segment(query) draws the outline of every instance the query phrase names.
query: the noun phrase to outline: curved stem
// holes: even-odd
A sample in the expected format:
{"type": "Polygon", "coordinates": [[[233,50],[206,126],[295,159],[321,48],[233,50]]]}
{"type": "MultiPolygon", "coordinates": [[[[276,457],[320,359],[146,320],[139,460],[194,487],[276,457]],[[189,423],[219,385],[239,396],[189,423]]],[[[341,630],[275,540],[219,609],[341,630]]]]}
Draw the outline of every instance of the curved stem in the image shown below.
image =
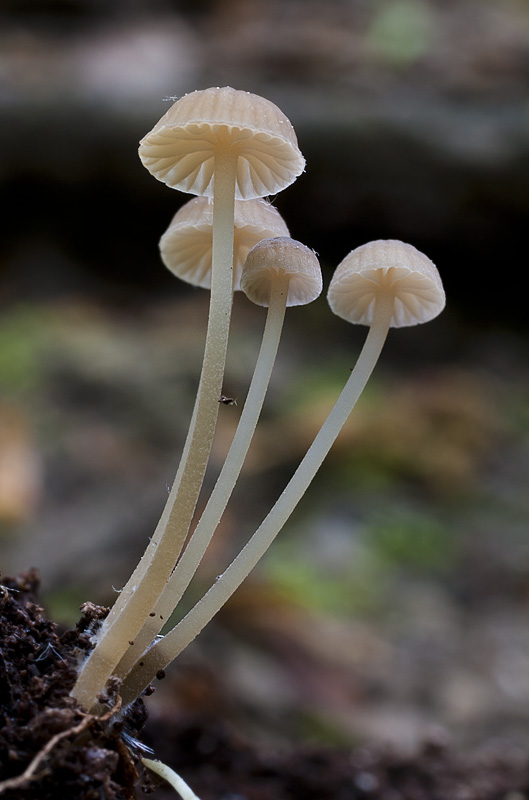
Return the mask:
{"type": "Polygon", "coordinates": [[[225,363],[233,294],[232,285],[235,176],[237,157],[233,152],[219,152],[216,159],[214,194],[211,298],[203,365],[193,417],[178,471],[166,505],[154,534],[138,566],[122,591],[96,638],[96,646],[84,664],[72,694],[85,708],[90,709],[128,647],[134,647],[134,639],[154,607],[162,590],[172,571],[188,533],[209,457],[218,413],[225,363]]]}
{"type": "Polygon", "coordinates": [[[135,647],[128,650],[116,669],[118,677],[125,677],[142,651],[150,645],[176,607],[197,569],[217,527],[235,486],[252,440],[265,398],[277,352],[283,324],[290,277],[286,275],[276,281],[273,288],[261,345],[254,372],[236,432],[215,486],[199,521],[177,565],[169,579],[154,609],[155,615],[146,619],[144,626],[135,639],[135,647]]]}
{"type": "Polygon", "coordinates": [[[122,695],[124,705],[133,701],[149,684],[160,669],[164,669],[196,636],[218,611],[240,585],[268,548],[292,513],[314,477],[358,400],[377,361],[387,335],[392,314],[393,297],[388,293],[377,300],[373,322],[358,360],[336,403],[284,491],[268,515],[243,549],[217,581],[187,615],[164,637],[155,644],[151,648],[133,668],[123,684],[122,695]]]}
{"type": "Polygon", "coordinates": [[[180,796],[184,800],[200,800],[179,774],[163,763],[157,760],[141,758],[141,762],[149,769],[168,783],[180,796]]]}

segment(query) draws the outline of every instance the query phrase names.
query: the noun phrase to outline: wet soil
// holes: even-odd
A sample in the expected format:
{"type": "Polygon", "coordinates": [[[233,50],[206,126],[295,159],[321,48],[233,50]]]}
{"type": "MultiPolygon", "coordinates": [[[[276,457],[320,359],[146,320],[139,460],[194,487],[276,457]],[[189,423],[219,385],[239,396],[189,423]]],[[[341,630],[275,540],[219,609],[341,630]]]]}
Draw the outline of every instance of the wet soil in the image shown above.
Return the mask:
{"type": "MultiPolygon", "coordinates": [[[[0,794],[7,800],[93,800],[127,800],[155,790],[161,800],[175,795],[148,776],[141,776],[139,735],[147,716],[143,703],[138,701],[122,723],[109,722],[119,705],[118,687],[111,687],[102,703],[108,709],[99,719],[85,713],[69,696],[79,658],[89,645],[88,632],[105,615],[106,609],[87,603],[77,627],[60,635],[37,603],[38,575],[33,570],[13,579],[3,579],[0,589],[1,620],[0,625],[0,794]]],[[[455,751],[444,738],[430,739],[414,756],[376,747],[331,749],[301,748],[280,754],[260,751],[227,731],[219,718],[159,715],[154,726],[147,727],[144,739],[159,758],[181,773],[203,800],[381,800],[522,800],[529,797],[529,760],[524,754],[489,749],[471,755],[455,751]]]]}

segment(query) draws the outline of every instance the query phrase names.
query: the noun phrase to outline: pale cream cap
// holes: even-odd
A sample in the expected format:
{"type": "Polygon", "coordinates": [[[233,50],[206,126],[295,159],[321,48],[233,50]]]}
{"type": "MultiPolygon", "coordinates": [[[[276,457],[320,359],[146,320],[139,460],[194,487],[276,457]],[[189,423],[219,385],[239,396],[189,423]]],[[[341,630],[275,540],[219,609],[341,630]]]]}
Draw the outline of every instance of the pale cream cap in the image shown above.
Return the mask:
{"type": "MultiPolygon", "coordinates": [[[[179,278],[196,286],[209,289],[211,285],[213,216],[213,202],[207,197],[197,197],[184,204],[175,215],[160,241],[160,252],[163,263],[179,278]]],[[[234,225],[234,290],[239,290],[242,268],[249,250],[263,238],[278,236],[288,236],[288,228],[278,211],[269,203],[263,199],[235,200],[234,225]]]]}
{"type": "Polygon", "coordinates": [[[213,196],[214,153],[220,147],[233,147],[238,154],[236,182],[236,198],[249,199],[273,195],[292,183],[304,171],[305,161],[298,147],[295,131],[289,120],[275,104],[257,95],[227,87],[194,91],[177,100],[155,126],[140,142],[139,155],[144,166],[157,178],[172,188],[202,196],[213,196]]]}
{"type": "Polygon", "coordinates": [[[264,306],[269,306],[273,282],[278,276],[285,275],[290,276],[286,305],[291,306],[307,304],[316,299],[322,291],[322,278],[320,266],[316,254],[303,244],[288,237],[283,237],[263,239],[250,250],[243,268],[241,279],[241,288],[252,302],[264,306]]]}
{"type": "Polygon", "coordinates": [[[440,276],[433,262],[413,246],[397,240],[378,240],[363,245],[350,252],[336,269],[328,290],[328,301],[333,312],[352,323],[371,325],[376,296],[382,290],[390,291],[394,296],[394,308],[390,327],[406,327],[426,322],[437,316],[445,307],[445,295],[440,276]]]}

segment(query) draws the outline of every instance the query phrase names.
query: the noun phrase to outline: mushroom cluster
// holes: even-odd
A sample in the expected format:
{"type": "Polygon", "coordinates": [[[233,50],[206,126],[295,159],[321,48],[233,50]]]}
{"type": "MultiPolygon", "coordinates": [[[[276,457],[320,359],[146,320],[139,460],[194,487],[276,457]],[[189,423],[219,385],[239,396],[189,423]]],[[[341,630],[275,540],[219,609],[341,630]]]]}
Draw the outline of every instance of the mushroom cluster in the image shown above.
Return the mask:
{"type": "Polygon", "coordinates": [[[446,299],[435,264],[411,245],[395,240],[378,240],[356,248],[338,265],[328,290],[328,303],[335,314],[353,323],[370,326],[365,344],[338,399],[277,502],[235,559],[183,619],[162,637],[160,631],[186,590],[218,526],[240,474],[259,419],[276,356],[287,306],[308,304],[322,292],[322,278],[317,256],[307,246],[290,238],[286,223],[266,198],[289,186],[306,166],[291,123],[273,103],[255,95],[226,87],[193,92],[178,99],[140,143],[139,156],[146,168],[169,187],[196,195],[177,212],[160,241],[161,260],[178,278],[210,290],[210,306],[202,369],[191,423],[178,470],[161,518],[141,560],[93,640],[94,647],[80,668],[72,695],[88,710],[98,713],[98,698],[111,676],[119,677],[124,708],[135,700],[158,674],[187,646],[234,592],[280,532],[310,484],[355,405],[377,361],[390,327],[412,326],[432,319],[442,311],[446,299]],[[254,303],[267,308],[266,323],[255,369],[234,437],[217,481],[191,536],[190,531],[213,441],[222,390],[234,291],[241,290],[254,303]]]}

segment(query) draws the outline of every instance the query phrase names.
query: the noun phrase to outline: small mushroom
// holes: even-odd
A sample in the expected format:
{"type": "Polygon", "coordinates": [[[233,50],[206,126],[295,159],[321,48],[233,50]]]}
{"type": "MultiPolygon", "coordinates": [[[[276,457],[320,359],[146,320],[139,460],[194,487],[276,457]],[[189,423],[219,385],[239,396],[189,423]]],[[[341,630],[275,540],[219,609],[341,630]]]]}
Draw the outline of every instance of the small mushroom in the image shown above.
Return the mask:
{"type": "MultiPolygon", "coordinates": [[[[332,309],[347,319],[371,326],[366,341],[355,366],[341,394],[287,486],[263,522],[235,559],[185,617],[143,656],[144,667],[150,678],[170,662],[189,644],[236,590],[269,547],[292,513],[314,477],[354,407],[375,365],[390,326],[399,327],[418,324],[432,319],[443,310],[445,297],[439,273],[431,261],[412,246],[396,241],[389,240],[368,243],[351,252],[338,267],[328,289],[332,309]]],[[[128,680],[143,682],[140,669],[135,667],[122,687],[124,698],[129,692],[128,680]]]]}
{"type": "MultiPolygon", "coordinates": [[[[196,197],[185,204],[176,212],[168,228],[160,239],[160,255],[165,266],[181,279],[196,286],[211,289],[213,213],[213,204],[208,197],[196,197]]],[[[288,236],[288,229],[281,215],[270,203],[263,199],[235,200],[234,219],[233,279],[233,290],[239,290],[241,271],[249,250],[263,238],[278,236],[288,236]]]]}
{"type": "Polygon", "coordinates": [[[402,327],[415,325],[431,320],[443,310],[445,303],[445,295],[439,274],[430,259],[411,245],[395,240],[378,240],[363,245],[350,252],[336,269],[328,291],[328,300],[331,308],[335,314],[355,324],[373,325],[375,313],[383,296],[388,297],[393,305],[390,327],[402,327]]]}
{"type": "Polygon", "coordinates": [[[295,306],[308,304],[317,298],[322,290],[322,279],[320,267],[316,254],[303,244],[286,236],[272,238],[263,238],[248,253],[241,277],[241,289],[251,301],[258,305],[271,307],[274,294],[279,294],[285,306],[295,306]]]}
{"type": "Polygon", "coordinates": [[[311,303],[320,295],[322,288],[322,276],[318,260],[314,252],[304,245],[288,237],[278,237],[260,240],[249,252],[241,275],[241,288],[251,301],[268,308],[261,346],[248,392],[234,437],[215,486],[199,521],[167,586],[167,592],[172,594],[170,606],[174,608],[190,581],[201,560],[225,509],[240,473],[254,434],[269,383],[279,344],[286,307],[311,303]]]}

